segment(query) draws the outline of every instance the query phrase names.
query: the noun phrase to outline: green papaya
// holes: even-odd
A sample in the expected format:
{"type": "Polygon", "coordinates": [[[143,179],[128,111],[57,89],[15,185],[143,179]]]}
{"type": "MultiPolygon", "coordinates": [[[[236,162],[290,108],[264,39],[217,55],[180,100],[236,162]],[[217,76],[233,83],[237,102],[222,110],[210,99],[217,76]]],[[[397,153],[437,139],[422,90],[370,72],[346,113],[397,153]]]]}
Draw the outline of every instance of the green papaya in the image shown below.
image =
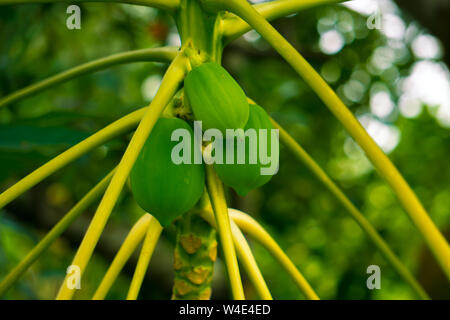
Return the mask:
{"type": "Polygon", "coordinates": [[[190,135],[191,150],[193,150],[194,140],[194,134],[192,128],[183,120],[176,118],[160,118],[156,123],[149,137],[145,143],[135,163],[130,175],[131,189],[136,202],[147,212],[153,215],[163,226],[167,226],[177,217],[191,209],[200,198],[204,190],[205,180],[204,166],[193,162],[176,164],[172,160],[172,150],[178,142],[170,140],[175,129],[186,129],[190,135]]]}
{"type": "Polygon", "coordinates": [[[226,70],[216,63],[209,62],[200,65],[192,70],[187,76],[184,83],[186,102],[190,107],[193,112],[196,120],[202,120],[202,126],[204,130],[214,128],[219,129],[224,135],[227,129],[232,129],[243,128],[248,121],[249,111],[249,106],[246,95],[240,86],[226,70]]]}
{"type": "MultiPolygon", "coordinates": [[[[279,159],[278,140],[278,134],[274,142],[271,133],[274,128],[268,115],[263,108],[257,105],[250,105],[250,110],[249,119],[245,127],[245,163],[240,164],[238,160],[238,139],[242,139],[242,137],[234,137],[234,154],[228,158],[233,159],[232,163],[226,160],[227,154],[231,152],[224,146],[223,163],[215,163],[214,168],[221,180],[227,185],[233,188],[239,195],[244,196],[251,190],[261,186],[268,182],[278,170],[279,159]],[[267,146],[261,152],[271,158],[272,163],[262,163],[259,154],[262,147],[263,138],[267,146]],[[262,174],[262,168],[270,167],[275,168],[270,174],[262,174]],[[256,138],[250,139],[248,133],[248,129],[254,129],[256,138]],[[260,129],[264,129],[267,135],[262,137],[259,135],[260,129]],[[253,158],[257,160],[249,161],[253,158]]],[[[227,145],[226,139],[222,144],[227,145]]]]}

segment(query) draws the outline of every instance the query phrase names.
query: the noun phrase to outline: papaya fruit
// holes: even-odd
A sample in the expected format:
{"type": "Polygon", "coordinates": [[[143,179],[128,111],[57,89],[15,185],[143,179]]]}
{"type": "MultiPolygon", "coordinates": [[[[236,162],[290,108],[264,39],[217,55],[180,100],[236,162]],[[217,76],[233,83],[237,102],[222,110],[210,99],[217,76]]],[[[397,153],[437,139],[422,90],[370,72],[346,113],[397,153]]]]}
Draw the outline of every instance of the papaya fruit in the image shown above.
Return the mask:
{"type": "Polygon", "coordinates": [[[194,142],[194,134],[192,128],[183,120],[176,118],[160,118],[156,123],[141,151],[130,174],[130,182],[133,196],[140,207],[155,217],[163,226],[167,226],[176,218],[191,209],[200,198],[204,190],[205,182],[204,166],[190,161],[190,165],[186,163],[175,164],[172,160],[172,150],[179,142],[171,140],[172,132],[177,129],[186,129],[190,134],[191,151],[193,150],[194,142]]]}
{"type": "MultiPolygon", "coordinates": [[[[239,195],[244,196],[251,190],[261,186],[268,182],[278,170],[278,154],[279,150],[272,150],[272,143],[271,130],[274,129],[269,117],[265,110],[259,106],[251,104],[250,107],[249,119],[244,129],[246,133],[244,137],[234,137],[234,151],[232,163],[226,163],[227,153],[231,152],[225,147],[224,147],[223,163],[215,163],[214,168],[220,179],[227,185],[233,188],[239,195]],[[267,157],[271,157],[272,153],[276,151],[276,156],[270,166],[277,169],[271,174],[262,175],[261,169],[269,167],[269,164],[262,163],[259,154],[262,147],[261,143],[264,138],[259,135],[260,129],[266,129],[266,142],[267,150],[262,152],[266,152],[267,157]],[[242,165],[238,160],[238,139],[245,139],[245,161],[242,165]],[[251,141],[247,135],[248,129],[254,129],[256,140],[251,141]],[[254,160],[250,161],[253,157],[254,160]]],[[[275,145],[278,149],[278,139],[275,145]]],[[[224,146],[227,142],[223,141],[224,146]]]]}
{"type": "Polygon", "coordinates": [[[191,109],[196,119],[202,121],[202,126],[204,130],[215,128],[220,130],[224,135],[227,129],[234,129],[243,128],[248,121],[249,111],[249,106],[246,95],[243,90],[239,85],[227,71],[217,63],[209,62],[200,65],[192,70],[187,76],[184,82],[185,101],[191,109]]]}

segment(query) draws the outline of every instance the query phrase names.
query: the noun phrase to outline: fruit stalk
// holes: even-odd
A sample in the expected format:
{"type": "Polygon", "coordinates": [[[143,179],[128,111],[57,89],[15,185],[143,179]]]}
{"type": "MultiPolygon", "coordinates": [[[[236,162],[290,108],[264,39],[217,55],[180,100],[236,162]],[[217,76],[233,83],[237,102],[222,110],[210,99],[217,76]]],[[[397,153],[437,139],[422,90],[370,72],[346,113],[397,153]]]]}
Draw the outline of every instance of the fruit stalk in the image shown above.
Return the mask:
{"type": "Polygon", "coordinates": [[[199,0],[180,0],[180,8],[174,16],[175,20],[181,40],[182,48],[192,57],[191,62],[195,61],[200,62],[210,60],[220,63],[223,49],[222,36],[222,20],[220,14],[211,14],[204,11],[199,0]]]}

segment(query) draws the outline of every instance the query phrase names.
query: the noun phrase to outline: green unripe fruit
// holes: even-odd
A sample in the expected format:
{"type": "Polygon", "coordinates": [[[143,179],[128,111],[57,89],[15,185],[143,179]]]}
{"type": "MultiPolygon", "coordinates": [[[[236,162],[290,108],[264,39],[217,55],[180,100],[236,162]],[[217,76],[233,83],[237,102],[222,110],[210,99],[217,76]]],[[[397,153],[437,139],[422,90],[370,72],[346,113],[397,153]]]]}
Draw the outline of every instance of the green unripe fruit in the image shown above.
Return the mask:
{"type": "Polygon", "coordinates": [[[201,120],[204,131],[212,128],[219,129],[224,135],[227,129],[233,129],[244,128],[249,116],[249,106],[246,95],[242,89],[229,73],[222,67],[215,63],[205,63],[193,69],[187,76],[184,83],[186,101],[191,108],[197,120],[201,120]]]}
{"type": "MultiPolygon", "coordinates": [[[[256,147],[250,144],[250,139],[245,135],[245,164],[238,164],[238,147],[237,142],[239,138],[234,138],[234,160],[232,164],[228,164],[225,160],[227,156],[227,148],[225,147],[226,141],[224,141],[224,159],[223,164],[215,163],[214,167],[220,179],[227,185],[233,188],[239,195],[244,196],[251,190],[260,187],[269,181],[273,175],[261,175],[261,169],[270,166],[267,164],[263,164],[260,159],[259,155],[262,141],[259,135],[260,129],[265,129],[267,134],[266,137],[267,154],[269,158],[273,151],[278,153],[278,150],[272,150],[271,141],[272,143],[271,130],[274,129],[269,117],[265,110],[259,106],[255,105],[250,105],[250,112],[249,119],[244,129],[247,133],[248,128],[256,130],[256,147]],[[251,157],[256,158],[256,163],[250,163],[251,157]]],[[[278,168],[278,155],[271,166],[278,168]]],[[[278,149],[278,141],[276,141],[276,146],[278,149]]]]}
{"type": "Polygon", "coordinates": [[[179,143],[176,141],[171,141],[172,132],[177,129],[185,129],[189,131],[191,138],[191,146],[193,151],[194,139],[194,134],[192,129],[185,121],[175,118],[160,118],[156,123],[138,157],[131,172],[130,179],[131,187],[133,195],[137,203],[147,212],[153,215],[160,222],[162,226],[167,226],[177,217],[186,212],[193,207],[200,198],[204,190],[205,180],[204,166],[200,164],[188,164],[182,163],[177,165],[172,160],[171,155],[173,147],[179,143]]]}

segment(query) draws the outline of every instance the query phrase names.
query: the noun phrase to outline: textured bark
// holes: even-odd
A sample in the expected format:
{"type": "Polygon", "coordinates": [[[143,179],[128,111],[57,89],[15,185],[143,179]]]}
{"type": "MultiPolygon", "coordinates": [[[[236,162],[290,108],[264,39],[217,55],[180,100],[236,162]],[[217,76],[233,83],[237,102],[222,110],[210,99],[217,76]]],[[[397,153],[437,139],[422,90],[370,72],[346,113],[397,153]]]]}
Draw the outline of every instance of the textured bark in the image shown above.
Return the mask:
{"type": "Polygon", "coordinates": [[[206,222],[196,215],[189,214],[182,218],[178,223],[177,241],[174,253],[174,267],[175,273],[172,297],[175,300],[182,300],[186,299],[193,300],[208,300],[211,296],[211,284],[213,273],[214,263],[217,256],[217,248],[216,231],[207,224],[206,222]]]}

